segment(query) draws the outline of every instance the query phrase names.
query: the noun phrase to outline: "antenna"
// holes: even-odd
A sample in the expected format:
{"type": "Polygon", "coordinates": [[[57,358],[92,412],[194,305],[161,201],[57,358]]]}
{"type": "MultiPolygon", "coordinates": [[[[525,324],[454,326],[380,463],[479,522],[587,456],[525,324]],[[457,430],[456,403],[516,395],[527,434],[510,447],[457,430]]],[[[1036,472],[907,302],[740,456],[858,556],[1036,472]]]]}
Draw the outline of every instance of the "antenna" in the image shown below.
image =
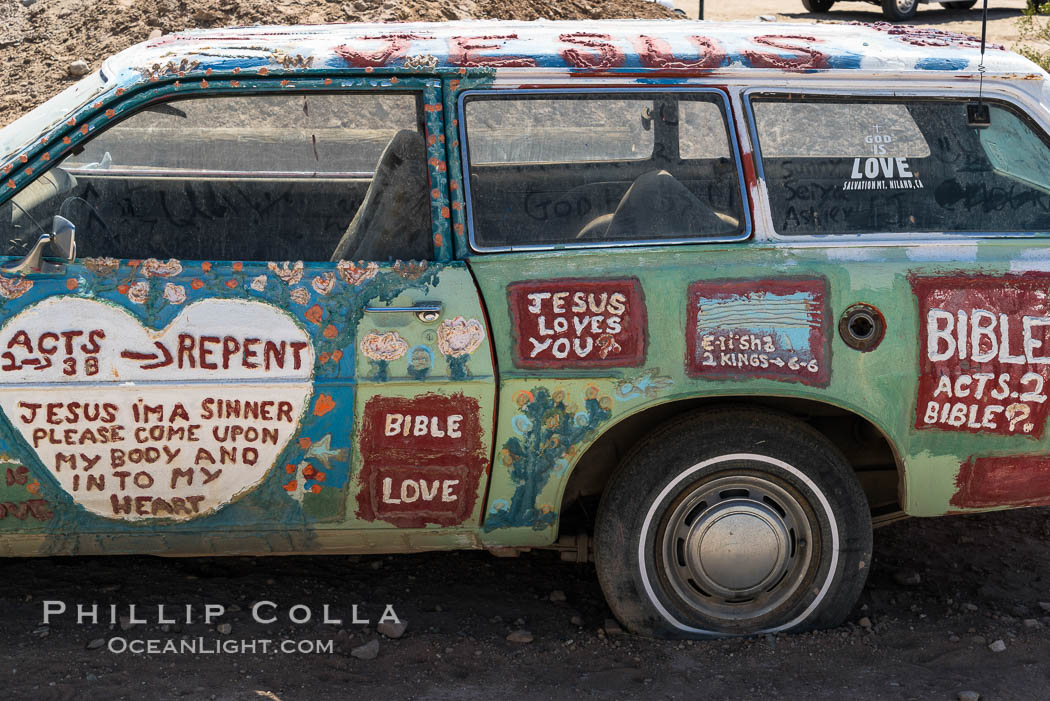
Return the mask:
{"type": "Polygon", "coordinates": [[[983,0],[980,60],[978,67],[979,77],[979,95],[976,103],[967,104],[967,120],[969,126],[979,128],[991,126],[989,106],[983,103],[983,78],[986,69],[984,63],[986,45],[988,0],[983,0]]]}

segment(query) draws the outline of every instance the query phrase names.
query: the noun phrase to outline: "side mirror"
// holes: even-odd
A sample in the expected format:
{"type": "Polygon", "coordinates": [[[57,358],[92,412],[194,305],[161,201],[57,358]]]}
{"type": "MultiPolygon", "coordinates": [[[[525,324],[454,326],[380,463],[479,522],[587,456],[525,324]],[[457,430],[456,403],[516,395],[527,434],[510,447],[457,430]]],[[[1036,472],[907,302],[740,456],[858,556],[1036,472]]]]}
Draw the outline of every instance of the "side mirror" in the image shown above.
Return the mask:
{"type": "Polygon", "coordinates": [[[49,255],[60,258],[67,262],[72,263],[76,257],[75,226],[71,221],[57,214],[53,219],[53,229],[50,238],[50,246],[49,255]]]}
{"type": "Polygon", "coordinates": [[[2,268],[2,273],[9,274],[26,275],[32,273],[57,274],[63,271],[65,262],[74,262],[76,253],[75,234],[75,225],[66,218],[56,215],[53,220],[53,233],[41,235],[33,247],[20,261],[2,268]],[[62,259],[62,263],[54,263],[44,259],[48,257],[62,259]]]}

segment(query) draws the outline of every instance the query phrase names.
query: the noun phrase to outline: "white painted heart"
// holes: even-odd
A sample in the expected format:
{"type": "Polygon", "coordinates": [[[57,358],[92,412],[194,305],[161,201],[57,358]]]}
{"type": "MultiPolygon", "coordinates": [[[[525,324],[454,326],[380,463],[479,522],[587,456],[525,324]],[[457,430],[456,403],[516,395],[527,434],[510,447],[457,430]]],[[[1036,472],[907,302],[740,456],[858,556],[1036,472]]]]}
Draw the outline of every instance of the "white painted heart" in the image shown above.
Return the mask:
{"type": "Polygon", "coordinates": [[[0,328],[0,408],[71,498],[90,512],[118,520],[192,519],[219,509],[259,485],[296,432],[312,391],[314,352],[309,336],[284,310],[258,301],[207,299],[190,304],[163,330],[146,329],[137,318],[119,306],[97,300],[68,296],[50,298],[24,309],[0,328]]]}

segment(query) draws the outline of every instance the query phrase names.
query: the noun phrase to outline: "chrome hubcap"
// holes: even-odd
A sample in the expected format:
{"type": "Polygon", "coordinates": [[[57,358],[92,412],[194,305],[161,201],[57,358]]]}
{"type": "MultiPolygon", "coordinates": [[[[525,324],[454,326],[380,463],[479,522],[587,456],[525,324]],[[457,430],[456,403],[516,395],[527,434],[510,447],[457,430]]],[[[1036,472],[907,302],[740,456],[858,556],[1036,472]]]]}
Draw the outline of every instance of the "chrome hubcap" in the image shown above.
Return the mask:
{"type": "Polygon", "coordinates": [[[777,607],[798,591],[808,572],[813,550],[811,518],[795,490],[763,476],[744,474],[712,479],[680,497],[663,522],[658,540],[663,562],[663,573],[672,590],[688,606],[710,616],[737,620],[759,616],[777,607]]]}

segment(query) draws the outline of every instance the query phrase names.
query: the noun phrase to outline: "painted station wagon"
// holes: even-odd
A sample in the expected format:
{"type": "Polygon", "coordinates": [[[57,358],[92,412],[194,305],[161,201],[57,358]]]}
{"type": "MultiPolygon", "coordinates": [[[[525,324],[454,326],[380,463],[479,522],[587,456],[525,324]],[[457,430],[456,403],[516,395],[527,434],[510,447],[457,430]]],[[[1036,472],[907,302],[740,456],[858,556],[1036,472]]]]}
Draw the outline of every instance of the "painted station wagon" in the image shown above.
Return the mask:
{"type": "Polygon", "coordinates": [[[0,277],[0,553],[5,555],[386,553],[482,547],[506,556],[533,548],[558,548],[569,561],[593,557],[611,609],[630,630],[649,635],[700,636],[797,630],[839,624],[854,605],[870,568],[873,522],[1050,503],[1047,380],[1050,370],[1050,161],[1047,75],[1019,56],[990,46],[980,84],[978,41],[961,35],[902,27],[623,21],[270,27],[186,32],[141,43],[1,132],[3,267],[0,277]],[[981,98],[991,124],[973,127],[966,107],[981,98]]]}

